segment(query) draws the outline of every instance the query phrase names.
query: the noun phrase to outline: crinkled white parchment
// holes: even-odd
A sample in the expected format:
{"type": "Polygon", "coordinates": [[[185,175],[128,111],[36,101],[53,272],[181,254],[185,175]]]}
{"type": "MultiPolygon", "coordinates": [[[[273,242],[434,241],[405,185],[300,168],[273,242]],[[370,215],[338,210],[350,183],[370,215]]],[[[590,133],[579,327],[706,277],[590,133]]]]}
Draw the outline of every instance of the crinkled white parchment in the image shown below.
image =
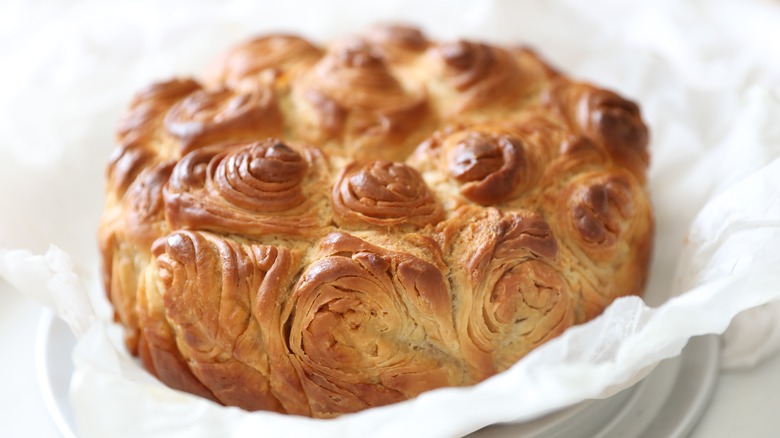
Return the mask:
{"type": "Polygon", "coordinates": [[[529,419],[633,381],[640,370],[678,354],[691,336],[723,332],[735,321],[727,336],[725,364],[748,367],[780,344],[780,163],[780,3],[773,1],[523,1],[249,2],[185,1],[153,2],[84,0],[75,2],[9,1],[0,6],[0,249],[0,275],[21,291],[55,308],[79,337],[71,395],[81,436],[207,437],[212,436],[450,436],[466,434],[490,423],[529,419]],[[647,303],[637,298],[620,299],[595,321],[575,328],[538,349],[509,370],[474,387],[435,390],[411,401],[328,420],[314,420],[268,413],[249,413],[168,389],[149,376],[123,349],[100,285],[95,233],[102,207],[104,164],[113,147],[113,127],[135,91],[151,81],[199,73],[216,54],[243,38],[261,32],[290,31],[321,41],[359,31],[376,21],[403,21],[422,26],[432,38],[466,37],[504,43],[528,43],[570,75],[605,86],[638,100],[652,132],[651,193],[656,210],[657,236],[647,303]]]}

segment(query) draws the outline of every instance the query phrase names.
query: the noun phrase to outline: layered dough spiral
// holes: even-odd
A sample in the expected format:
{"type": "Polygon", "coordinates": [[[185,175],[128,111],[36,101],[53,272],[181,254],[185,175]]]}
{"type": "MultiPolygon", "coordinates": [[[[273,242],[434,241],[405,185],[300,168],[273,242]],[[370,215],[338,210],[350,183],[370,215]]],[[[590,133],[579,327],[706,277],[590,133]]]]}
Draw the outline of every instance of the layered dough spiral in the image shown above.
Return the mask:
{"type": "Polygon", "coordinates": [[[442,44],[432,49],[432,56],[438,61],[443,83],[441,87],[442,104],[446,106],[445,111],[455,113],[499,106],[511,106],[520,104],[524,93],[530,82],[524,78],[525,72],[521,70],[509,51],[503,48],[464,40],[455,42],[442,44]]]}
{"type": "Polygon", "coordinates": [[[524,210],[508,213],[492,208],[484,210],[468,206],[462,208],[458,220],[440,225],[442,234],[446,240],[447,255],[453,270],[453,280],[464,287],[456,315],[460,327],[461,346],[474,375],[484,378],[509,367],[536,346],[560,334],[573,323],[576,299],[561,270],[557,243],[549,224],[539,215],[524,210]]]}
{"type": "Polygon", "coordinates": [[[292,290],[282,318],[289,326],[289,334],[285,337],[291,358],[299,372],[303,389],[315,416],[331,416],[408,399],[428,390],[462,382],[465,376],[452,321],[450,295],[443,275],[437,266],[417,256],[401,251],[387,250],[345,233],[332,233],[321,241],[317,261],[307,267],[292,290]]]}
{"type": "Polygon", "coordinates": [[[236,45],[210,66],[203,81],[181,78],[155,84],[139,92],[117,128],[118,147],[107,163],[106,208],[99,229],[105,289],[125,333],[128,349],[163,383],[228,406],[326,418],[410,399],[435,388],[471,385],[504,370],[569,327],[596,318],[615,298],[644,291],[652,246],[653,218],[646,187],[649,135],[636,104],[615,93],[569,80],[527,47],[500,47],[476,41],[435,42],[418,29],[402,25],[383,25],[323,47],[295,35],[265,35],[236,45]]]}
{"type": "Polygon", "coordinates": [[[352,162],[344,168],[334,187],[333,194],[333,206],[337,223],[342,225],[365,224],[388,226],[407,224],[421,227],[438,222],[443,217],[443,211],[417,170],[405,164],[381,160],[366,162],[352,162]]]}
{"type": "Polygon", "coordinates": [[[236,232],[251,236],[259,236],[271,233],[287,235],[301,235],[323,226],[326,219],[320,217],[317,188],[327,180],[328,176],[324,158],[319,150],[304,148],[298,151],[275,139],[268,139],[262,142],[205,148],[186,154],[176,165],[164,193],[167,217],[172,228],[199,228],[225,232],[236,232]]]}

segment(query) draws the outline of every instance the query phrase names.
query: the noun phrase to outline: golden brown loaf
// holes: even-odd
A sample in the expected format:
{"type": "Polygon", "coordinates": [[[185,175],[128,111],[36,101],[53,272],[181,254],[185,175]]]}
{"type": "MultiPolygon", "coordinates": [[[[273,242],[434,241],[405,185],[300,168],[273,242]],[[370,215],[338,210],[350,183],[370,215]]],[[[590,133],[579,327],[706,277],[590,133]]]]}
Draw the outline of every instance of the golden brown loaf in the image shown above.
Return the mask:
{"type": "Polygon", "coordinates": [[[119,145],[108,166],[106,207],[100,230],[106,288],[131,350],[150,372],[168,385],[230,406],[327,418],[407,399],[433,388],[473,384],[507,368],[536,347],[573,325],[594,318],[617,296],[642,293],[647,274],[654,225],[645,185],[648,133],[635,104],[611,92],[567,79],[526,48],[508,48],[467,41],[438,44],[408,26],[378,26],[364,35],[320,47],[296,36],[272,35],[250,40],[230,50],[210,68],[204,80],[177,79],[152,85],[138,93],[116,131],[119,145]]]}

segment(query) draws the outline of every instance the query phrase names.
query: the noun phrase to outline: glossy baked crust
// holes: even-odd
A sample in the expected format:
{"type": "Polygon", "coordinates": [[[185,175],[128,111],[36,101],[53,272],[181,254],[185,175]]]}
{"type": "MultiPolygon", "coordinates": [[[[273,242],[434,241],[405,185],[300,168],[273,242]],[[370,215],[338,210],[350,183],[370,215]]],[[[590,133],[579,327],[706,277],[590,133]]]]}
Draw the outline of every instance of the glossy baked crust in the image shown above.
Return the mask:
{"type": "Polygon", "coordinates": [[[596,317],[618,296],[642,293],[647,277],[654,226],[646,188],[648,133],[636,105],[614,93],[566,78],[526,48],[494,46],[470,41],[442,43],[429,40],[416,28],[379,25],[366,33],[321,47],[290,34],[265,36],[239,44],[211,65],[203,81],[176,79],[151,85],[137,94],[117,130],[118,147],[108,164],[106,206],[99,233],[106,291],[125,330],[127,345],[149,371],[169,386],[249,410],[268,410],[315,417],[329,417],[404,400],[437,387],[471,385],[507,368],[536,347],[574,325],[596,317]]]}

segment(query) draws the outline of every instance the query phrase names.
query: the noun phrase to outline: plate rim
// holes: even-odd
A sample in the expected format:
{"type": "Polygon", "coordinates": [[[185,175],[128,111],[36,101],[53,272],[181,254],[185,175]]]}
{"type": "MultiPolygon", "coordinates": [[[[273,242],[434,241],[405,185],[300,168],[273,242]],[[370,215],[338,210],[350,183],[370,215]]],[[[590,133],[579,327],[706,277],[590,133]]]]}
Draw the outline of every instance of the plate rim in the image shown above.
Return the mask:
{"type": "MultiPolygon", "coordinates": [[[[47,308],[43,310],[37,326],[35,346],[36,356],[36,372],[39,384],[39,389],[43,399],[44,404],[52,420],[60,434],[65,438],[77,438],[74,428],[75,420],[72,416],[65,412],[59,401],[59,397],[55,393],[49,368],[49,363],[51,359],[51,352],[49,347],[51,343],[51,333],[57,317],[52,310],[47,308]]],[[[72,359],[69,363],[72,368],[72,359]]],[[[67,396],[66,400],[69,404],[69,399],[67,396]]],[[[73,344],[75,347],[75,337],[73,344]]]]}

